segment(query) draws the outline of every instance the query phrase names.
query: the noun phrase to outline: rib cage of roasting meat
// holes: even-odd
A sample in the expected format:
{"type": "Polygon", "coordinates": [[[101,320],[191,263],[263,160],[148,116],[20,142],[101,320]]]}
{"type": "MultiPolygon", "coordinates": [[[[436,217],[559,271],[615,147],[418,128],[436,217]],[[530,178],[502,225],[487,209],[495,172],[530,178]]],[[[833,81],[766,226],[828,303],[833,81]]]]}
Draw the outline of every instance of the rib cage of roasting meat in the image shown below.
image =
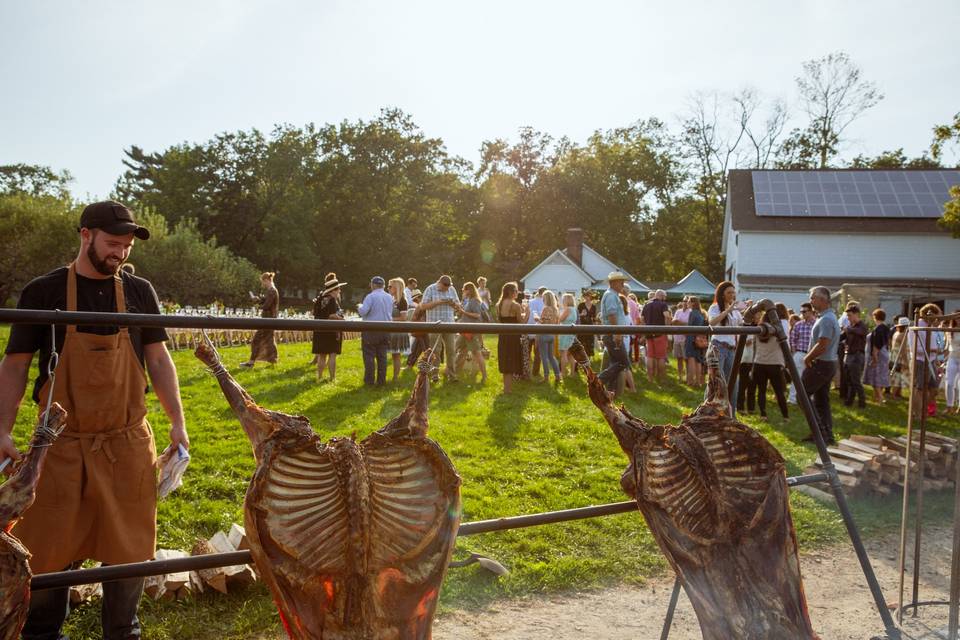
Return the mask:
{"type": "Polygon", "coordinates": [[[708,357],[709,375],[707,399],[692,415],[684,416],[679,426],[649,424],[613,403],[598,376],[589,368],[583,347],[575,342],[571,351],[587,372],[589,394],[631,461],[620,482],[625,492],[635,499],[654,536],[680,580],[693,605],[705,640],[747,640],[814,639],[801,578],[796,537],[789,508],[784,459],[759,433],[730,417],[725,380],[718,370],[715,352],[708,357]]]}
{"type": "Polygon", "coordinates": [[[17,520],[34,502],[37,485],[48,449],[65,425],[67,413],[58,403],[53,403],[45,415],[40,417],[28,450],[22,457],[11,475],[0,488],[0,640],[15,640],[19,637],[29,609],[31,572],[29,564],[30,553],[11,532],[17,520]]]}
{"type": "Polygon", "coordinates": [[[430,363],[422,360],[411,398],[402,412],[382,428],[358,443],[354,438],[333,438],[324,444],[303,416],[292,416],[260,408],[223,367],[212,345],[202,344],[195,353],[214,373],[229,403],[251,441],[257,464],[244,504],[246,530],[254,562],[272,592],[290,638],[316,640],[381,639],[400,640],[429,639],[437,598],[454,546],[460,517],[459,476],[440,446],[426,437],[430,363]]]}

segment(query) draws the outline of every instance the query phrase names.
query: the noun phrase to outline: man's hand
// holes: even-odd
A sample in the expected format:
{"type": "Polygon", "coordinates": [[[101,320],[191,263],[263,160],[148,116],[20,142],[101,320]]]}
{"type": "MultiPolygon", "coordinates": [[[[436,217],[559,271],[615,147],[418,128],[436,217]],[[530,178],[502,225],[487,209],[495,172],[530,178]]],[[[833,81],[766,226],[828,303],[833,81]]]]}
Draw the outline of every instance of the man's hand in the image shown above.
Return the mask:
{"type": "Polygon", "coordinates": [[[143,346],[146,365],[157,397],[171,423],[170,436],[171,444],[174,448],[179,444],[183,444],[185,448],[189,448],[189,440],[187,436],[176,370],[164,343],[160,342],[143,346]]]}
{"type": "MultiPolygon", "coordinates": [[[[10,457],[15,462],[20,459],[21,455],[14,443],[11,434],[0,435],[0,461],[10,457]]],[[[11,469],[11,466],[6,468],[11,469]]]]}
{"type": "Polygon", "coordinates": [[[190,444],[187,432],[185,426],[172,426],[169,432],[170,442],[170,448],[175,449],[178,445],[182,444],[185,449],[189,449],[190,444]]]}

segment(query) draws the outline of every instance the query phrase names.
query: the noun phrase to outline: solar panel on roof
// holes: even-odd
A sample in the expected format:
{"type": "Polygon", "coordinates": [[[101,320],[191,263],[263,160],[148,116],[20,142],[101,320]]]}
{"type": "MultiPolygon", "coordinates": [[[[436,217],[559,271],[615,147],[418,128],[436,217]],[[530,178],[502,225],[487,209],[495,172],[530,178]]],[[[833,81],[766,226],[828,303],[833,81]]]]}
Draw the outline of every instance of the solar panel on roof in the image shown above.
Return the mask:
{"type": "Polygon", "coordinates": [[[778,217],[867,217],[940,218],[943,213],[943,205],[951,198],[949,188],[960,184],[960,170],[913,171],[909,170],[881,170],[867,171],[855,170],[850,171],[753,171],[752,175],[756,215],[778,217]]]}

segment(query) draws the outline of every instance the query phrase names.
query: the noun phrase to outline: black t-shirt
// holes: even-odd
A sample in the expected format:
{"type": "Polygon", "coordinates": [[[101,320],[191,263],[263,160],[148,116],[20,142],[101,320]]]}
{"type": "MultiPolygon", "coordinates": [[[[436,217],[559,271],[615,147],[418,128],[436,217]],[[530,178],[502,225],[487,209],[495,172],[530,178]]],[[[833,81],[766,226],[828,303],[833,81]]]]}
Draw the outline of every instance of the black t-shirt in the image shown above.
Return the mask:
{"type": "Polygon", "coordinates": [[[883,323],[878,323],[871,334],[871,347],[879,350],[885,348],[889,344],[891,330],[890,327],[883,323]]]}
{"type": "MultiPolygon", "coordinates": [[[[66,310],[67,267],[62,267],[29,282],[21,294],[18,303],[18,309],[57,310],[66,310]]],[[[50,325],[13,324],[11,328],[10,337],[4,353],[29,353],[40,352],[39,373],[34,386],[33,399],[39,403],[39,391],[47,378],[46,370],[50,355],[50,325]]],[[[114,278],[90,279],[77,274],[77,311],[104,312],[116,312],[114,278]]],[[[146,280],[121,271],[127,313],[160,314],[159,301],[151,284],[146,280]]],[[[130,327],[129,333],[138,358],[143,366],[143,345],[166,341],[168,336],[164,328],[130,327]]],[[[112,335],[118,332],[118,327],[100,326],[85,327],[80,325],[77,331],[101,335],[112,335]]],[[[65,326],[56,325],[56,350],[61,352],[66,331],[65,326]]]]}
{"type": "Polygon", "coordinates": [[[645,325],[666,325],[665,313],[669,310],[668,304],[662,300],[652,300],[645,303],[642,309],[641,314],[645,325]]]}

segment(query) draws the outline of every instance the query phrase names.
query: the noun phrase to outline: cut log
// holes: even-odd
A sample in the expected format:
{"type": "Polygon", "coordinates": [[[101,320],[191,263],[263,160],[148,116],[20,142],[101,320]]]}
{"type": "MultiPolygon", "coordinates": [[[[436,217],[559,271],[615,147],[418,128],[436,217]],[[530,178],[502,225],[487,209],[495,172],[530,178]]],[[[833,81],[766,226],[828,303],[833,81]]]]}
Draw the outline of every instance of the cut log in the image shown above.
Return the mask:
{"type": "Polygon", "coordinates": [[[849,439],[857,443],[865,445],[879,449],[882,446],[883,440],[880,436],[856,435],[851,435],[849,439]]]}
{"type": "MultiPolygon", "coordinates": [[[[255,581],[256,577],[255,572],[247,565],[235,565],[223,568],[228,587],[237,587],[247,585],[255,581]]],[[[226,534],[222,532],[217,532],[208,542],[215,552],[220,553],[227,553],[236,551],[226,534]]]]}
{"type": "Polygon", "coordinates": [[[190,581],[189,583],[190,589],[193,593],[202,593],[205,589],[204,590],[205,585],[203,580],[198,571],[192,571],[189,573],[190,581]]]}
{"type": "Polygon", "coordinates": [[[70,602],[71,606],[77,606],[89,600],[94,597],[102,596],[102,584],[96,583],[97,584],[77,585],[70,587],[70,602]]]}
{"type": "MultiPolygon", "coordinates": [[[[180,572],[170,573],[166,574],[164,581],[164,591],[175,593],[180,589],[189,583],[189,571],[182,571],[180,572]]],[[[157,552],[156,560],[165,560],[189,557],[187,553],[179,550],[161,550],[157,552]]]]}
{"type": "Polygon", "coordinates": [[[228,536],[228,540],[235,549],[239,551],[249,549],[249,546],[247,542],[246,533],[244,527],[233,522],[228,536]]]}
{"type": "MultiPolygon", "coordinates": [[[[857,452],[870,456],[882,455],[883,452],[879,445],[875,446],[868,445],[854,440],[855,436],[848,439],[841,440],[838,444],[838,448],[850,451],[857,452]]],[[[880,442],[880,437],[876,439],[880,442]]]]}
{"type": "Polygon", "coordinates": [[[873,460],[874,455],[851,451],[836,447],[828,447],[827,450],[832,457],[863,463],[873,460]]]}
{"type": "MultiPolygon", "coordinates": [[[[216,568],[202,569],[196,572],[204,584],[223,594],[227,593],[226,575],[223,567],[214,567],[216,568]]],[[[191,552],[191,555],[204,555],[217,552],[206,539],[198,539],[191,552]]]]}

